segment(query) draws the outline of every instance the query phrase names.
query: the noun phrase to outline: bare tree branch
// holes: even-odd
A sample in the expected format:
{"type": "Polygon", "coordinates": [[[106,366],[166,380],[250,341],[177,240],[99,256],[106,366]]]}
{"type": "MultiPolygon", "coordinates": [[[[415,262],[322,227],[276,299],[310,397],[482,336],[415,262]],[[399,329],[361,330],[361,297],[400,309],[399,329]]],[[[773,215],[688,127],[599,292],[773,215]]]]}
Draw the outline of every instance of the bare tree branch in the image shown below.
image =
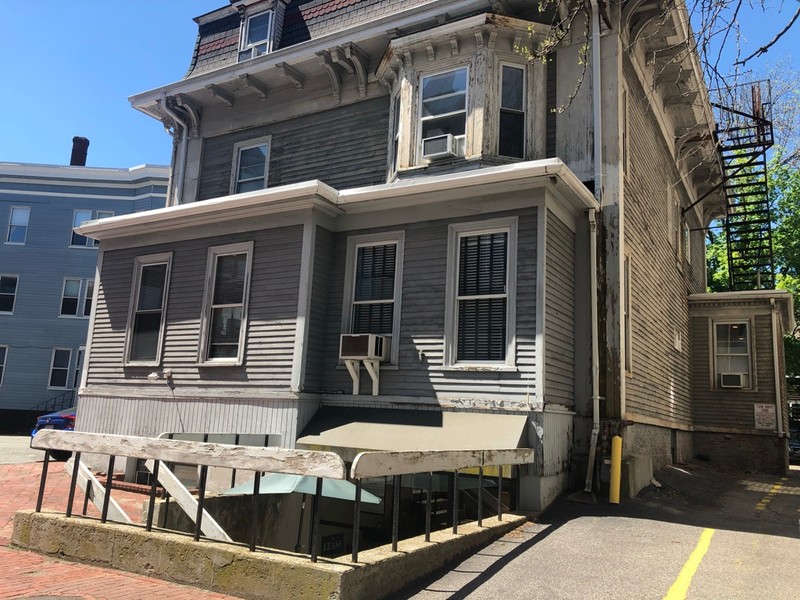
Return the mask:
{"type": "Polygon", "coordinates": [[[753,58],[763,55],[791,28],[800,15],[800,8],[799,6],[794,15],[784,29],[778,33],[776,35],[772,40],[765,45],[761,47],[749,56],[734,63],[735,66],[743,65],[753,58]]]}

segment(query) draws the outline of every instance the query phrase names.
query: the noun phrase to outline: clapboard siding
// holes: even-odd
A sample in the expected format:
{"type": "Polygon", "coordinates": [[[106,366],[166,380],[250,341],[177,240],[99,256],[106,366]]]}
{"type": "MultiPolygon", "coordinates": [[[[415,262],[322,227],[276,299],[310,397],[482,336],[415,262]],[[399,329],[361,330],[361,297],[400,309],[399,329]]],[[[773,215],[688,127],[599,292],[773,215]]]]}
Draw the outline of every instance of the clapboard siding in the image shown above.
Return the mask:
{"type": "Polygon", "coordinates": [[[133,249],[110,251],[104,254],[101,282],[93,333],[88,383],[92,386],[106,384],[137,385],[137,379],[152,369],[124,368],[122,364],[135,256],[172,251],[173,259],[166,318],[162,366],[173,370],[176,383],[212,385],[218,383],[256,385],[263,389],[289,389],[291,375],[299,285],[302,226],[292,226],[133,249]],[[197,367],[197,359],[208,247],[252,240],[254,243],[244,367],[197,367]]]}
{"type": "Polygon", "coordinates": [[[229,195],[234,147],[236,143],[269,135],[271,139],[269,162],[268,185],[272,187],[316,179],[340,189],[385,183],[389,102],[388,97],[383,96],[358,103],[289,120],[241,130],[204,140],[197,199],[202,200],[229,195]]]}
{"type": "Polygon", "coordinates": [[[329,316],[329,304],[326,300],[330,292],[330,274],[332,258],[334,249],[334,236],[331,231],[317,226],[312,279],[312,298],[310,310],[304,389],[309,392],[320,391],[323,385],[323,376],[326,326],[329,316]]]}
{"type": "MultiPolygon", "coordinates": [[[[746,390],[728,389],[716,389],[712,388],[713,374],[713,343],[711,329],[713,318],[708,316],[693,316],[691,320],[692,358],[693,415],[696,425],[703,426],[741,428],[754,429],[754,403],[775,403],[774,369],[771,315],[760,315],[753,318],[754,331],[750,332],[754,355],[753,389],[746,390]]],[[[747,311],[742,313],[741,322],[748,321],[747,311]]],[[[725,317],[724,320],[730,322],[736,318],[725,317]]]]}
{"type": "Polygon", "coordinates": [[[669,193],[676,193],[684,207],[689,204],[669,150],[664,143],[645,93],[640,86],[627,57],[624,61],[628,92],[628,115],[629,167],[625,177],[625,250],[631,258],[631,291],[632,373],[626,376],[626,406],[628,411],[689,424],[691,417],[689,346],[686,342],[689,338],[687,293],[691,290],[703,289],[702,268],[704,254],[700,239],[702,235],[696,233],[692,251],[693,268],[677,265],[674,231],[668,231],[669,193]],[[681,350],[674,349],[676,332],[682,339],[681,350]]]}
{"type": "MultiPolygon", "coordinates": [[[[458,222],[473,221],[477,223],[485,219],[506,216],[512,213],[487,214],[475,219],[441,220],[409,224],[392,230],[404,229],[405,235],[400,332],[400,347],[398,368],[381,370],[380,391],[382,395],[446,398],[464,398],[519,399],[536,392],[535,370],[538,358],[536,346],[536,253],[537,209],[527,209],[516,213],[519,217],[517,282],[516,339],[517,371],[459,371],[442,369],[443,357],[448,224],[458,222]]],[[[375,229],[337,234],[333,246],[328,299],[324,370],[324,387],[327,392],[352,393],[352,383],[346,370],[337,362],[341,318],[347,236],[382,231],[375,229]]],[[[368,375],[362,374],[362,392],[368,392],[368,375]]]]}
{"type": "Polygon", "coordinates": [[[545,290],[545,401],[567,405],[572,405],[574,400],[575,372],[575,279],[575,234],[549,210],[547,216],[546,252],[547,260],[545,290]]]}
{"type": "Polygon", "coordinates": [[[281,446],[293,448],[299,428],[305,425],[317,409],[318,402],[289,399],[269,399],[255,398],[231,400],[211,397],[192,399],[166,397],[162,398],[116,397],[86,395],[81,397],[77,422],[79,431],[151,437],[155,437],[166,432],[262,434],[277,434],[281,436],[281,446]]]}

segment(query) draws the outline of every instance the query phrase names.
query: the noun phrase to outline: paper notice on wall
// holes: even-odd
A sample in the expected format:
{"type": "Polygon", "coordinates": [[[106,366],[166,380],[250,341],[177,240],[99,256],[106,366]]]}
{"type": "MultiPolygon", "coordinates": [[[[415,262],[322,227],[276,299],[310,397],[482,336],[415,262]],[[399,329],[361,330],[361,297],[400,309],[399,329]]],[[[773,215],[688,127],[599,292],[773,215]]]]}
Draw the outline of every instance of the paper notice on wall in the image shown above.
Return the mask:
{"type": "Polygon", "coordinates": [[[755,429],[772,430],[777,430],[776,408],[774,404],[762,404],[758,403],[754,405],[755,429]]]}

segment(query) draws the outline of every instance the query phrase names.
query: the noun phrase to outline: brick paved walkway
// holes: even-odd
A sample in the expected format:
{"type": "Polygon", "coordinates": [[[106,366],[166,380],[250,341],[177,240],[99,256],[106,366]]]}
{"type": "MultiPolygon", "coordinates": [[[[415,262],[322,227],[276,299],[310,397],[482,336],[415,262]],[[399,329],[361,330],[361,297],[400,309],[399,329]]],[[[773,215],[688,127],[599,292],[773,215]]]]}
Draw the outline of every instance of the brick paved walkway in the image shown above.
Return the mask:
{"type": "MultiPolygon", "coordinates": [[[[13,465],[0,465],[0,598],[25,599],[59,598],[101,600],[156,598],[198,600],[227,599],[232,597],[134,574],[58,560],[9,547],[15,510],[35,508],[42,462],[13,465]]],[[[50,463],[43,509],[65,512],[68,494],[69,478],[64,469],[64,463],[50,463]]],[[[112,496],[135,521],[140,518],[142,505],[147,496],[114,490],[112,496]]],[[[83,495],[77,494],[74,511],[80,512],[83,495]]],[[[89,514],[98,514],[91,504],[89,514]]]]}

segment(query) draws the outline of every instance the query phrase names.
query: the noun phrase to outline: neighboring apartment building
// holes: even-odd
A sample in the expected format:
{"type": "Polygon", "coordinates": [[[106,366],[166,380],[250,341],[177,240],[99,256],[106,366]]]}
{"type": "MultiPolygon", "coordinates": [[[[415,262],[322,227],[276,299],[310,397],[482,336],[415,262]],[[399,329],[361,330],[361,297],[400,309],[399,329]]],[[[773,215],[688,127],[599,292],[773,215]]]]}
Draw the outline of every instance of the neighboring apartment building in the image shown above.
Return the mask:
{"type": "Polygon", "coordinates": [[[197,18],[199,35],[187,78],[132,97],[133,106],[174,129],[175,149],[168,209],[85,224],[79,232],[100,240],[102,271],[77,422],[81,430],[152,435],[167,431],[276,434],[284,445],[333,449],[349,460],[360,450],[534,447],[536,462],[523,469],[517,493],[520,508],[540,511],[572,482],[585,478],[590,446],[621,430],[627,456],[643,455],[657,467],[701,451],[724,461],[726,444],[758,455],[767,468],[779,469],[787,462],[777,343],[792,318],[790,295],[767,290],[706,296],[703,227],[726,210],[713,115],[695,54],[675,51],[688,37],[686,10],[653,2],[607,5],[604,18],[594,14],[589,56],[596,69],[583,70],[584,39],[577,26],[547,61],[528,61],[518,47],[545,41],[551,17],[531,2],[423,1],[243,0],[197,18]],[[371,335],[369,348],[350,348],[345,334],[371,335]]]}
{"type": "Polygon", "coordinates": [[[0,231],[3,237],[0,247],[0,418],[2,431],[21,430],[31,425],[31,408],[59,395],[69,407],[80,382],[88,325],[94,299],[99,241],[74,232],[73,228],[87,221],[164,207],[169,173],[168,167],[144,165],[127,169],[8,163],[0,163],[0,231]]]}

